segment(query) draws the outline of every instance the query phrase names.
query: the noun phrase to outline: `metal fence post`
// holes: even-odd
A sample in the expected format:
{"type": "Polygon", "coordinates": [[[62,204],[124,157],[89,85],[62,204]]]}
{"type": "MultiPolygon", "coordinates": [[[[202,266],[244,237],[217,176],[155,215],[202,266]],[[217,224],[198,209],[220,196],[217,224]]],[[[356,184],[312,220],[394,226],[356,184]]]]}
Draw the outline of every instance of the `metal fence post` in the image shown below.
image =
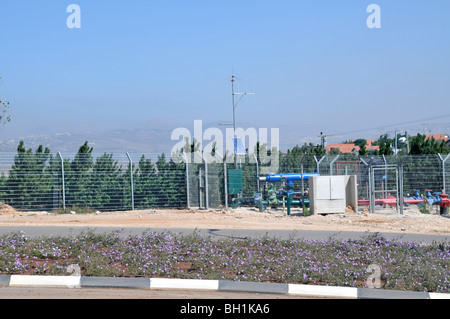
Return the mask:
{"type": "Polygon", "coordinates": [[[258,193],[260,192],[260,188],[259,171],[259,167],[257,158],[255,154],[253,154],[255,160],[256,166],[256,173],[257,187],[257,191],[258,193]]]}
{"type": "Polygon", "coordinates": [[[183,157],[185,161],[186,166],[185,170],[186,184],[186,205],[187,209],[190,209],[190,193],[189,176],[189,164],[187,158],[186,153],[183,153],[183,157]]]}
{"type": "Polygon", "coordinates": [[[63,206],[64,211],[66,207],[65,198],[65,185],[64,162],[63,158],[60,152],[58,152],[59,157],[61,161],[61,169],[62,183],[62,187],[63,205],[63,206]]]}
{"type": "Polygon", "coordinates": [[[404,211],[404,182],[403,178],[404,174],[404,163],[405,157],[403,157],[400,162],[399,177],[399,192],[400,210],[400,214],[403,215],[404,211]]]}
{"type": "Polygon", "coordinates": [[[208,179],[208,165],[206,160],[204,160],[205,166],[205,208],[208,209],[209,209],[209,196],[208,179]]]}
{"type": "Polygon", "coordinates": [[[129,160],[130,170],[130,180],[131,190],[131,194],[132,210],[134,210],[134,191],[133,174],[133,163],[131,158],[128,152],[126,154],[129,160]]]}
{"type": "Polygon", "coordinates": [[[388,191],[387,193],[388,186],[387,182],[388,180],[388,176],[387,161],[385,156],[383,153],[382,157],[384,161],[385,167],[384,183],[384,187],[385,191],[384,198],[387,198],[388,196],[388,191]]]}
{"type": "Polygon", "coordinates": [[[375,159],[371,158],[369,163],[366,163],[361,157],[361,161],[367,166],[368,166],[369,176],[369,211],[371,214],[375,213],[375,202],[374,183],[373,169],[372,167],[374,160],[375,159]]]}
{"type": "Polygon", "coordinates": [[[224,178],[224,185],[225,203],[225,210],[228,210],[228,197],[227,174],[226,158],[226,154],[223,160],[223,164],[224,178]]]}
{"type": "Polygon", "coordinates": [[[369,166],[369,199],[370,203],[369,210],[371,214],[374,214],[375,212],[375,194],[374,187],[375,189],[374,182],[374,174],[373,169],[371,163],[369,166]]]}
{"type": "Polygon", "coordinates": [[[340,156],[341,155],[337,155],[330,164],[330,175],[333,175],[332,168],[333,164],[337,161],[340,156]]]}
{"type": "Polygon", "coordinates": [[[446,161],[450,158],[450,154],[448,154],[444,159],[441,154],[438,154],[438,156],[440,159],[442,163],[442,176],[443,180],[442,187],[442,191],[445,195],[446,193],[446,174],[445,167],[446,161]]]}
{"type": "Polygon", "coordinates": [[[322,156],[320,160],[317,159],[316,155],[314,155],[314,159],[316,163],[316,172],[319,173],[320,173],[320,165],[322,161],[326,158],[326,156],[322,156]]]}

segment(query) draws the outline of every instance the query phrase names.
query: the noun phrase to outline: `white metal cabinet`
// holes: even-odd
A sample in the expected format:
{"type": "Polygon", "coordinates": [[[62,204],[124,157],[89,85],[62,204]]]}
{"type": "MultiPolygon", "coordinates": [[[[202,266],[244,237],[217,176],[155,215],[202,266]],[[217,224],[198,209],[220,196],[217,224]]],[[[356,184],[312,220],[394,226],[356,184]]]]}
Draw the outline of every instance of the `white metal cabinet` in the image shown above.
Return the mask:
{"type": "Polygon", "coordinates": [[[314,214],[343,213],[345,212],[346,204],[346,188],[349,180],[349,176],[315,176],[309,179],[310,210],[314,214]]]}

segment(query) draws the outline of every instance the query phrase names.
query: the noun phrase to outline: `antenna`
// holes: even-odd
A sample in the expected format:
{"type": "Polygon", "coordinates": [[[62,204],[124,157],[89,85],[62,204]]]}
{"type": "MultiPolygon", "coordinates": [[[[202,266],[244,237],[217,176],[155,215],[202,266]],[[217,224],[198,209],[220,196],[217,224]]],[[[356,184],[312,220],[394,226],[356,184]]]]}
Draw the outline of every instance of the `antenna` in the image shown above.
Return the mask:
{"type": "Polygon", "coordinates": [[[327,154],[328,153],[326,145],[326,138],[335,136],[333,135],[324,135],[323,132],[320,132],[320,135],[318,137],[322,138],[321,139],[322,148],[326,150],[327,154]]]}
{"type": "Polygon", "coordinates": [[[233,113],[233,124],[234,130],[236,129],[235,112],[235,110],[237,106],[244,96],[249,95],[255,95],[255,93],[243,92],[242,93],[236,92],[234,90],[234,84],[236,76],[233,74],[231,78],[232,86],[232,95],[233,113]],[[240,95],[240,98],[235,103],[235,97],[236,95],[240,95]]]}
{"type": "MultiPolygon", "coordinates": [[[[233,118],[233,124],[232,122],[233,128],[233,141],[236,141],[236,108],[237,106],[244,96],[249,95],[255,95],[255,93],[243,92],[235,92],[234,86],[235,78],[239,79],[234,74],[234,72],[232,72],[231,80],[232,88],[232,98],[233,118]],[[240,95],[239,100],[238,98],[237,102],[235,96],[237,96],[240,95]]],[[[236,146],[234,149],[234,160],[235,166],[237,169],[236,152],[236,146]]],[[[230,124],[221,124],[224,125],[232,125],[230,124]]]]}

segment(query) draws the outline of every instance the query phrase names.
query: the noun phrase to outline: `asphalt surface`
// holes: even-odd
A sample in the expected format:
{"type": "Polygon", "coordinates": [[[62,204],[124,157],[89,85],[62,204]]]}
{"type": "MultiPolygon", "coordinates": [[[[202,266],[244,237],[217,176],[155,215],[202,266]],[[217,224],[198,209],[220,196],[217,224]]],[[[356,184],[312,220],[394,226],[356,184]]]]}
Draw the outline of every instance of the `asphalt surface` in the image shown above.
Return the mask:
{"type": "Polygon", "coordinates": [[[9,287],[5,288],[0,288],[0,299],[52,299],[56,298],[61,299],[333,299],[331,298],[316,297],[298,296],[300,295],[250,293],[242,292],[205,291],[177,290],[168,290],[164,289],[158,290],[128,289],[87,288],[79,289],[39,287],[9,287]]]}

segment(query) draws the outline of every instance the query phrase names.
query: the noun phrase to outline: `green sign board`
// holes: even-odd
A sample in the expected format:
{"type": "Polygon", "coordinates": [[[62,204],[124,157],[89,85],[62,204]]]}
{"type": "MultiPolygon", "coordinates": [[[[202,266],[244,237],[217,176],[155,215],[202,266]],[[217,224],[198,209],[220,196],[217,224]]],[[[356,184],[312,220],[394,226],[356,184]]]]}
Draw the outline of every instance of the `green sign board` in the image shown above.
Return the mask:
{"type": "Polygon", "coordinates": [[[232,170],[228,170],[228,193],[231,194],[238,194],[242,192],[243,190],[243,178],[242,169],[230,169],[232,170]]]}

